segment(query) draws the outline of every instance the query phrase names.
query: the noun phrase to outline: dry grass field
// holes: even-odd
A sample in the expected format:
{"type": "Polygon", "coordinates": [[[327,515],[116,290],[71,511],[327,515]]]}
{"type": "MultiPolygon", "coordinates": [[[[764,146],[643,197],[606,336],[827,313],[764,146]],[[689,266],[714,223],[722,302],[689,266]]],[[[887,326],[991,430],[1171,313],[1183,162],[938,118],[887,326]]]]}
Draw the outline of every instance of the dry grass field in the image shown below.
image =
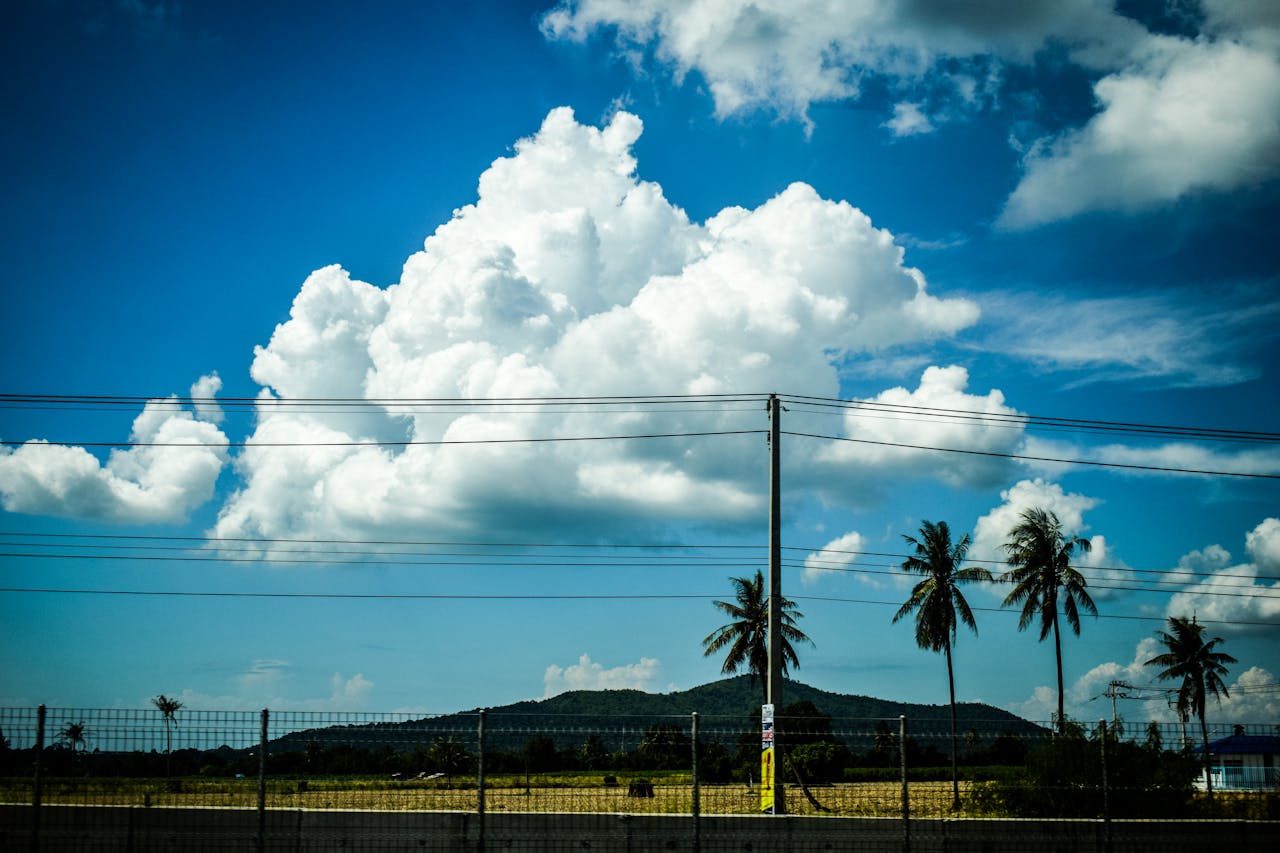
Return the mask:
{"type": "MultiPolygon", "coordinates": [[[[475,785],[461,779],[451,785],[436,782],[344,779],[323,779],[303,781],[272,780],[267,787],[267,807],[295,809],[474,811],[477,806],[475,785]]],[[[487,811],[556,813],[565,812],[689,814],[692,810],[693,787],[684,779],[653,781],[653,797],[629,797],[626,782],[616,787],[604,787],[598,779],[560,780],[553,784],[534,784],[526,788],[523,779],[496,778],[486,788],[487,811]]],[[[46,781],[41,800],[47,804],[124,805],[163,807],[256,808],[259,794],[255,780],[182,780],[171,785],[163,780],[61,780],[46,781]]],[[[806,815],[898,817],[901,813],[901,784],[894,782],[840,783],[811,789],[814,798],[826,811],[816,808],[797,785],[786,788],[788,813],[806,815]]],[[[759,792],[742,784],[702,786],[699,805],[703,814],[756,814],[759,792]]],[[[911,815],[919,818],[948,815],[952,788],[948,782],[913,782],[910,787],[911,815]]],[[[31,802],[30,785],[0,788],[0,800],[11,803],[31,802]]],[[[962,797],[968,787],[962,783],[962,797]]]]}

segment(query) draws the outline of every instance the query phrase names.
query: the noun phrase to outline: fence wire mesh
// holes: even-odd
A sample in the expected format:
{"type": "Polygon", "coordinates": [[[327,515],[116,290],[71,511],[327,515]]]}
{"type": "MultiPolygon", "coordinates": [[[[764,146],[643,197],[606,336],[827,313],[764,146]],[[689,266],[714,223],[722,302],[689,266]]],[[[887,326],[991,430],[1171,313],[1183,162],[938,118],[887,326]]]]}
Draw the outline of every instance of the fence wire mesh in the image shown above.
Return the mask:
{"type": "MultiPolygon", "coordinates": [[[[588,838],[599,849],[774,849],[762,841],[780,832],[762,816],[760,716],[646,716],[474,712],[439,716],[308,712],[86,709],[0,708],[0,847],[7,849],[329,849],[396,849],[409,844],[444,850],[580,848],[588,838]]],[[[1208,763],[1197,739],[1177,724],[1070,726],[1063,733],[1041,724],[962,722],[953,737],[948,719],[833,719],[809,707],[775,721],[783,779],[779,810],[788,814],[786,849],[965,849],[964,839],[978,832],[982,849],[1025,849],[1025,841],[1010,841],[1011,817],[1048,827],[1058,849],[1143,849],[1161,827],[1133,822],[1199,819],[1257,822],[1273,833],[1280,814],[1276,727],[1214,727],[1208,763]]],[[[1184,826],[1160,844],[1166,849],[1197,849],[1184,826]]]]}

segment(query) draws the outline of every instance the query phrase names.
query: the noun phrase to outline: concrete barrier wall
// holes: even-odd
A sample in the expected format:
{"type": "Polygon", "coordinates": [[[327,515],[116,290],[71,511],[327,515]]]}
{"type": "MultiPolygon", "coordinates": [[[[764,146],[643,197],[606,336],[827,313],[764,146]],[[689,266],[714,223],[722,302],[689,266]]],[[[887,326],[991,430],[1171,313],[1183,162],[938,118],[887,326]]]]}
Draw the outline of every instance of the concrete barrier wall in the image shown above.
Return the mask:
{"type": "MultiPolygon", "coordinates": [[[[485,851],[613,851],[694,850],[695,833],[702,853],[759,853],[841,850],[896,853],[906,850],[903,824],[896,819],[741,816],[705,816],[696,822],[688,815],[628,815],[488,813],[484,823],[485,851]]],[[[910,853],[986,853],[990,851],[1053,851],[1057,853],[1145,853],[1149,851],[1274,851],[1280,848],[1280,823],[1213,821],[1114,822],[956,819],[910,821],[910,853]]],[[[258,851],[259,813],[254,809],[43,806],[40,812],[39,851],[258,851]]],[[[475,812],[410,812],[271,810],[266,813],[263,850],[299,852],[412,849],[465,852],[479,850],[481,826],[475,812]]],[[[33,824],[30,806],[0,806],[0,850],[32,850],[33,824]]]]}

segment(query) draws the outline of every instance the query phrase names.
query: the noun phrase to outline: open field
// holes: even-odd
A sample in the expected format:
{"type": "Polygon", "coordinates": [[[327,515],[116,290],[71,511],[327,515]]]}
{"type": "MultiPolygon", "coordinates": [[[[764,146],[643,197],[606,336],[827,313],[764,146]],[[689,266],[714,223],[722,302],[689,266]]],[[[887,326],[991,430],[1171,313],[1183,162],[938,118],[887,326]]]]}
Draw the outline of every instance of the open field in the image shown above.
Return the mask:
{"type": "MultiPolygon", "coordinates": [[[[526,787],[524,777],[499,777],[486,780],[486,809],[492,811],[662,814],[689,814],[692,809],[693,790],[686,773],[667,777],[651,774],[653,797],[628,797],[628,779],[621,779],[619,786],[604,786],[601,776],[574,778],[539,777],[526,787]]],[[[271,781],[267,785],[266,807],[299,809],[474,811],[477,805],[474,779],[459,778],[452,782],[348,778],[271,781]]],[[[256,780],[158,779],[48,779],[43,783],[42,800],[45,804],[114,805],[176,807],[254,808],[259,800],[256,780]]],[[[901,784],[894,782],[859,782],[811,788],[814,797],[828,812],[814,807],[797,785],[786,788],[788,810],[791,814],[896,817],[901,815],[901,784]]],[[[740,783],[700,787],[700,809],[705,814],[755,814],[758,810],[758,791],[740,783]]],[[[912,782],[910,791],[912,816],[945,816],[950,803],[950,782],[912,782]]],[[[32,793],[29,779],[16,784],[11,780],[0,788],[0,799],[7,803],[30,803],[32,793]]],[[[962,797],[969,788],[962,783],[962,797]]]]}
{"type": "MultiPolygon", "coordinates": [[[[618,785],[606,785],[601,774],[570,773],[531,777],[502,775],[486,778],[485,810],[496,813],[692,814],[693,790],[688,773],[658,773],[618,778],[618,785]],[[653,797],[628,796],[629,783],[641,778],[651,781],[653,797]]],[[[476,812],[478,804],[474,778],[396,780],[383,777],[326,777],[302,779],[271,779],[266,786],[267,809],[476,812]]],[[[116,779],[63,777],[43,780],[41,801],[46,805],[131,806],[166,808],[258,808],[257,779],[116,779]]],[[[900,818],[902,786],[898,781],[863,781],[811,787],[812,803],[797,784],[786,787],[787,812],[793,815],[900,818]]],[[[1178,813],[1185,817],[1274,820],[1280,812],[1280,795],[1275,792],[1220,792],[1212,802],[1198,795],[1178,813]]],[[[750,815],[758,813],[758,791],[741,783],[700,786],[700,813],[710,815],[750,815]]],[[[913,818],[952,817],[950,781],[910,781],[910,813],[913,818]]],[[[961,817],[1005,817],[1000,804],[989,796],[975,796],[984,783],[961,781],[961,817]]],[[[33,802],[31,780],[0,779],[0,803],[19,805],[33,802]]],[[[1085,807],[1085,813],[1064,816],[1095,818],[1100,804],[1085,807]]]]}

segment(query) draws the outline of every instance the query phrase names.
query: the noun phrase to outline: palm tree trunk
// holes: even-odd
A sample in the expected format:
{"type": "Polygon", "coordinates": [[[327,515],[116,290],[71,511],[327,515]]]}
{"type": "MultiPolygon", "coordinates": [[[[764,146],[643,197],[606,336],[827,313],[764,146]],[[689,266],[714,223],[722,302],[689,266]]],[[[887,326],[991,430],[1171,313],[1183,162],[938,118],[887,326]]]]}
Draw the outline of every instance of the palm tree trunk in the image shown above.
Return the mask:
{"type": "Polygon", "coordinates": [[[1054,605],[1053,627],[1057,672],[1057,697],[1058,733],[1065,735],[1066,729],[1065,723],[1063,673],[1061,645],[1056,601],[1054,605]]]}
{"type": "Polygon", "coordinates": [[[1213,797],[1213,793],[1211,773],[1211,760],[1209,750],[1209,740],[1205,715],[1202,703],[1199,715],[1202,737],[1203,762],[1207,794],[1211,800],[1213,797]]]}
{"type": "Polygon", "coordinates": [[[952,810],[958,812],[960,808],[960,800],[958,786],[957,728],[954,683],[951,648],[951,643],[947,642],[945,646],[949,688],[951,735],[951,757],[953,789],[953,799],[952,810]]]}

